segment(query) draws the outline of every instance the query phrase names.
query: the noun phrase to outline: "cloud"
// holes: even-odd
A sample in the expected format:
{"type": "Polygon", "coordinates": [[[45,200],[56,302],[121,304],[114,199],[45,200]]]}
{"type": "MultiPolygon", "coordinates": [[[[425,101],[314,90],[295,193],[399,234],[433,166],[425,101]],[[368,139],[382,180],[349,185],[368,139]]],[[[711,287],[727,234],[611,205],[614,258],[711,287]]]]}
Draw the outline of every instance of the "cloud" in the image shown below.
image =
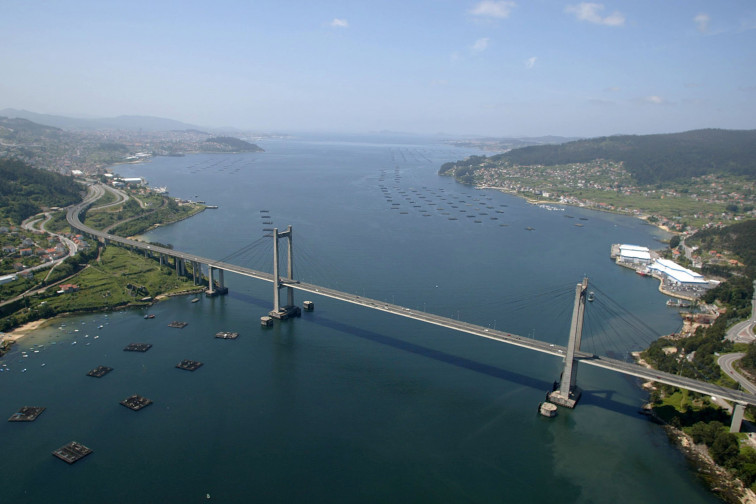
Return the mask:
{"type": "Polygon", "coordinates": [[[659,96],[655,95],[651,95],[644,98],[643,99],[644,102],[654,104],[661,104],[665,103],[665,100],[659,96]]]}
{"type": "Polygon", "coordinates": [[[346,28],[350,25],[346,19],[335,18],[331,21],[330,25],[331,27],[340,28],[346,28]]]}
{"type": "Polygon", "coordinates": [[[481,38],[477,40],[476,40],[471,49],[474,53],[477,53],[485,51],[488,47],[489,43],[489,38],[481,38]]]}
{"type": "Polygon", "coordinates": [[[595,3],[585,2],[575,5],[568,5],[565,9],[566,13],[574,14],[578,20],[608,26],[622,26],[625,22],[625,16],[617,11],[608,16],[602,17],[600,12],[604,10],[604,5],[595,3]]]}
{"type": "Polygon", "coordinates": [[[611,92],[617,92],[621,91],[621,88],[617,86],[612,86],[605,88],[604,91],[611,92]]]}
{"type": "Polygon", "coordinates": [[[529,58],[525,61],[525,65],[527,69],[532,69],[536,63],[537,57],[534,56],[529,58]]]}
{"type": "Polygon", "coordinates": [[[497,0],[483,0],[474,6],[469,12],[474,15],[479,16],[503,19],[508,18],[512,10],[516,5],[515,1],[497,0]]]}
{"type": "Polygon", "coordinates": [[[707,33],[709,28],[710,16],[704,13],[700,13],[694,17],[693,20],[696,23],[698,31],[702,33],[707,33]]]}

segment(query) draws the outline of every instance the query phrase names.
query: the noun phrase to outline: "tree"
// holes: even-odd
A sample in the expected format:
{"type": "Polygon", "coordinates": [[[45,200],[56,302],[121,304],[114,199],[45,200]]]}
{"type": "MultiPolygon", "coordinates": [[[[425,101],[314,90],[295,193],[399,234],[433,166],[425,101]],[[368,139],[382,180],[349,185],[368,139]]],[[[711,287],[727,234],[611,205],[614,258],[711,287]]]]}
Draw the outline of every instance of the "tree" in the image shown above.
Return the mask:
{"type": "Polygon", "coordinates": [[[710,454],[716,463],[719,465],[727,467],[732,466],[739,453],[739,443],[736,435],[728,432],[720,432],[710,447],[710,454]]]}
{"type": "Polygon", "coordinates": [[[678,247],[681,241],[679,235],[675,235],[670,238],[670,240],[669,245],[670,249],[674,249],[678,247]]]}

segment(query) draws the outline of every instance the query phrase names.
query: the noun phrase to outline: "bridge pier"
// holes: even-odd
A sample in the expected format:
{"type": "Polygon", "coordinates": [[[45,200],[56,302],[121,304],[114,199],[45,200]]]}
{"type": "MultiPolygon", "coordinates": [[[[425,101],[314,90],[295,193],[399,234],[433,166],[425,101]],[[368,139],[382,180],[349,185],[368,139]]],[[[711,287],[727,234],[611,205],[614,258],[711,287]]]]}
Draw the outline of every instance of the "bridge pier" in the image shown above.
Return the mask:
{"type": "Polygon", "coordinates": [[[745,408],[745,404],[739,403],[734,403],[733,408],[732,419],[730,429],[730,433],[736,433],[740,432],[741,427],[743,419],[745,408]]]}
{"type": "Polygon", "coordinates": [[[208,288],[205,292],[207,297],[214,297],[220,295],[224,295],[228,293],[228,288],[225,287],[223,281],[223,274],[224,270],[208,265],[208,288]],[[214,270],[218,269],[218,275],[219,279],[218,286],[216,286],[214,278],[214,270]]]}
{"type": "Polygon", "coordinates": [[[268,316],[282,320],[294,317],[301,316],[301,309],[294,305],[293,287],[286,286],[287,290],[287,305],[283,306],[280,305],[280,289],[285,286],[280,276],[279,257],[279,238],[287,238],[287,276],[286,280],[291,283],[294,283],[293,272],[293,256],[292,233],[292,228],[289,224],[285,232],[279,232],[277,227],[273,229],[273,253],[274,257],[273,270],[274,304],[273,309],[268,316]]]}
{"type": "Polygon", "coordinates": [[[580,397],[582,392],[580,388],[576,386],[577,368],[578,363],[575,357],[575,353],[580,350],[586,298],[586,291],[588,283],[588,279],[584,278],[582,282],[577,284],[569,340],[565,360],[565,364],[558,388],[548,393],[547,398],[552,403],[570,408],[574,408],[580,397]]]}

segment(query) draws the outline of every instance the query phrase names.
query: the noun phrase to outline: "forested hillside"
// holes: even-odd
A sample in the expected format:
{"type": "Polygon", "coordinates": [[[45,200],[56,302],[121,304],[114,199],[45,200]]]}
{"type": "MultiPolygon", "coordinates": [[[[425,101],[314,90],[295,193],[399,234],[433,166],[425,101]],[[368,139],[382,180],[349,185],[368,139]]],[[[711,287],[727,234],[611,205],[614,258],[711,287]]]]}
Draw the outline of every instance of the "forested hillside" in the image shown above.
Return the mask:
{"type": "Polygon", "coordinates": [[[756,220],[749,220],[721,228],[712,228],[700,231],[685,241],[688,246],[699,246],[701,250],[705,251],[709,250],[726,251],[738,256],[748,270],[748,275],[753,277],[756,273],[756,220]]]}
{"type": "Polygon", "coordinates": [[[0,159],[0,214],[0,218],[9,219],[13,223],[18,224],[26,218],[41,211],[42,207],[66,206],[81,200],[82,187],[74,181],[72,177],[64,176],[44,170],[35,169],[20,161],[12,159],[0,159]]]}
{"type": "Polygon", "coordinates": [[[570,142],[557,145],[532,146],[513,150],[490,158],[491,161],[506,161],[518,165],[544,165],[548,166],[587,162],[600,159],[622,162],[638,184],[649,184],[682,179],[713,173],[725,173],[756,178],[756,130],[736,130],[702,129],[682,133],[638,136],[634,135],[613,136],[570,142]]]}
{"type": "Polygon", "coordinates": [[[264,150],[255,144],[233,137],[213,137],[207,139],[205,143],[215,144],[218,150],[237,152],[260,152],[264,150]]]}

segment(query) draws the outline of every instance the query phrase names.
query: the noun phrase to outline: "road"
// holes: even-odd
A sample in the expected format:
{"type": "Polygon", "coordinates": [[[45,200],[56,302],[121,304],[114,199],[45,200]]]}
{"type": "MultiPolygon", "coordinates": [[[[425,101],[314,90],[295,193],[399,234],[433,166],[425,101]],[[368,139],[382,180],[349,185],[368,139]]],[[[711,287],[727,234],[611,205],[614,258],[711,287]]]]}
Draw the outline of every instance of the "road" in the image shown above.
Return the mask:
{"type": "MultiPolygon", "coordinates": [[[[425,312],[413,310],[409,308],[316,285],[300,282],[283,280],[283,285],[291,288],[412,319],[521,347],[563,358],[567,351],[566,347],[528,338],[425,312]]],[[[622,373],[643,379],[667,384],[712,396],[756,406],[756,396],[725,388],[709,383],[643,367],[639,365],[583,352],[576,352],[575,357],[582,363],[622,373]]],[[[83,202],[68,208],[67,219],[70,225],[90,235],[154,253],[175,257],[188,261],[193,261],[226,271],[273,283],[273,275],[248,268],[129,239],[105,233],[86,226],[80,220],[79,215],[89,205],[99,197],[97,189],[91,189],[83,202]]]]}
{"type": "Polygon", "coordinates": [[[753,327],[756,322],[756,282],[754,282],[754,292],[752,302],[752,313],[748,320],[737,323],[727,330],[725,338],[736,343],[751,343],[756,341],[756,336],[753,331],[753,327]]]}
{"type": "Polygon", "coordinates": [[[719,365],[725,373],[727,375],[738,382],[745,390],[752,394],[756,394],[756,385],[751,382],[746,378],[734,369],[734,363],[742,358],[746,354],[742,353],[731,353],[720,356],[717,361],[719,365]]]}

